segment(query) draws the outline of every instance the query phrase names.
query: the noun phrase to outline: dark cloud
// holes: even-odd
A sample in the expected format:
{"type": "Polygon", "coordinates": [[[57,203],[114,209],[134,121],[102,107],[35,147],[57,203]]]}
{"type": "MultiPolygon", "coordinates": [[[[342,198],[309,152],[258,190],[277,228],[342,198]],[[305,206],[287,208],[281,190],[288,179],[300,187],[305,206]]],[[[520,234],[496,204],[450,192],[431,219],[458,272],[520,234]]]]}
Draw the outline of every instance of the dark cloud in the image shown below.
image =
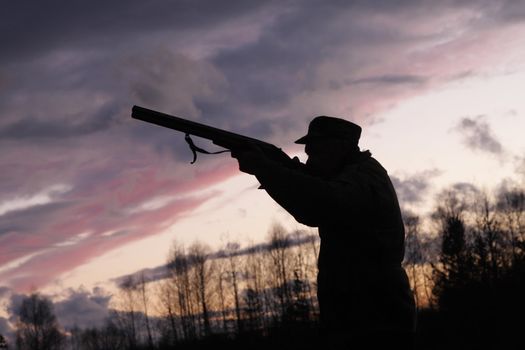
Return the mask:
{"type": "Polygon", "coordinates": [[[189,118],[210,119],[210,114],[202,115],[202,111],[197,107],[197,101],[202,104],[222,100],[227,83],[226,79],[218,69],[206,61],[192,59],[184,55],[175,53],[167,49],[158,49],[154,51],[140,55],[135,55],[131,57],[123,57],[118,70],[119,74],[126,83],[136,104],[147,106],[153,106],[166,112],[189,118]]]}
{"type": "Polygon", "coordinates": [[[479,187],[471,183],[465,182],[459,182],[451,185],[451,191],[453,191],[457,200],[465,205],[465,208],[472,210],[476,210],[481,203],[479,199],[486,195],[479,187]]]}
{"type": "Polygon", "coordinates": [[[20,141],[24,139],[61,139],[67,137],[76,137],[90,134],[102,130],[106,130],[114,124],[114,119],[115,112],[111,106],[107,106],[88,119],[79,123],[74,116],[70,117],[66,115],[67,120],[59,121],[56,120],[48,121],[30,118],[21,119],[0,129],[0,138],[7,139],[15,139],[20,141]]]}
{"type": "Polygon", "coordinates": [[[260,38],[254,42],[238,48],[221,52],[212,61],[223,71],[230,81],[230,93],[236,102],[268,110],[275,110],[284,105],[297,94],[319,88],[316,73],[318,65],[338,58],[347,62],[341,66],[350,66],[345,73],[351,75],[355,74],[351,68],[357,68],[358,52],[360,47],[385,43],[391,40],[399,41],[399,37],[393,38],[391,33],[380,28],[365,25],[362,21],[356,20],[366,8],[357,8],[352,3],[316,2],[307,2],[300,5],[291,6],[266,27],[260,38]],[[340,49],[352,45],[356,50],[356,54],[347,55],[340,49]],[[319,18],[331,18],[328,22],[319,18]]]}
{"type": "Polygon", "coordinates": [[[100,58],[82,60],[78,65],[65,64],[58,69],[42,67],[43,63],[29,66],[20,64],[17,68],[24,72],[17,79],[17,85],[4,94],[0,95],[0,109],[5,117],[0,120],[0,141],[4,150],[15,148],[19,149],[21,145],[40,145],[32,152],[46,158],[52,148],[68,146],[70,153],[83,154],[85,144],[96,142],[97,146],[130,143],[155,148],[160,152],[169,151],[175,158],[185,161],[188,157],[182,136],[172,131],[130,119],[132,105],[137,104],[212,124],[213,114],[202,112],[197,103],[211,103],[221,98],[225,79],[219,71],[207,62],[193,59],[183,54],[176,54],[165,48],[156,48],[155,50],[132,54],[119,52],[112,56],[104,53],[107,62],[102,63],[100,58]]]}
{"type": "Polygon", "coordinates": [[[66,329],[70,329],[76,326],[80,328],[87,328],[99,326],[109,317],[109,304],[111,299],[110,295],[101,290],[96,288],[91,292],[84,290],[69,290],[68,295],[64,300],[55,303],[55,313],[61,325],[66,329]]]}
{"type": "MultiPolygon", "coordinates": [[[[206,106],[212,114],[224,115],[240,124],[250,121],[266,119],[261,112],[277,114],[283,118],[296,119],[325,113],[349,114],[353,118],[364,119],[375,112],[378,106],[390,106],[392,100],[432,86],[461,72],[474,72],[472,66],[458,63],[456,68],[441,72],[426,68],[430,62],[440,59],[442,52],[431,53],[434,43],[449,35],[447,31],[436,31],[431,22],[435,21],[437,27],[440,18],[445,18],[454,10],[481,13],[494,10],[477,5],[451,1],[436,3],[427,2],[423,4],[412,1],[388,2],[327,2],[311,1],[307,2],[290,2],[263,30],[257,40],[241,46],[220,51],[210,58],[214,64],[226,77],[229,83],[225,101],[229,107],[213,105],[206,106]],[[412,54],[420,45],[428,47],[428,53],[412,54]],[[429,21],[428,13],[434,17],[429,21]],[[371,86],[375,90],[370,94],[371,86]]],[[[477,15],[480,21],[488,20],[484,15],[477,15]]],[[[467,28],[476,23],[466,23],[467,28]]]]}
{"type": "Polygon", "coordinates": [[[381,76],[361,78],[353,80],[345,80],[345,84],[351,85],[354,84],[359,84],[382,85],[413,85],[418,86],[423,84],[427,82],[429,78],[420,76],[412,75],[385,75],[381,76]]]}
{"type": "Polygon", "coordinates": [[[454,183],[451,187],[452,190],[457,192],[460,193],[464,193],[470,195],[475,195],[480,193],[480,192],[479,188],[475,185],[471,183],[465,182],[456,182],[458,183],[454,183]]]}
{"type": "Polygon", "coordinates": [[[0,235],[11,232],[25,233],[33,232],[39,228],[42,229],[46,226],[46,221],[49,220],[64,209],[72,205],[72,202],[64,201],[59,201],[50,203],[30,206],[31,207],[10,211],[0,216],[0,235]]]}
{"type": "Polygon", "coordinates": [[[54,0],[41,3],[23,0],[4,4],[0,25],[0,41],[9,50],[4,50],[3,60],[34,57],[47,51],[65,47],[70,49],[81,48],[94,48],[133,45],[144,41],[144,37],[150,38],[153,33],[169,32],[174,38],[179,38],[192,30],[201,31],[215,27],[226,21],[232,20],[248,12],[254,11],[265,3],[240,1],[235,0],[224,3],[215,1],[164,1],[156,0],[145,2],[138,0],[126,1],[126,3],[108,2],[98,0],[86,2],[73,2],[65,0],[54,0]]]}
{"type": "Polygon", "coordinates": [[[1,287],[0,285],[0,298],[4,297],[4,296],[8,295],[9,292],[10,294],[10,289],[7,287],[1,287]]]}
{"type": "MultiPolygon", "coordinates": [[[[110,315],[110,303],[112,296],[103,289],[97,287],[90,291],[83,289],[69,289],[61,296],[59,301],[53,302],[53,312],[57,317],[59,325],[67,330],[76,327],[82,328],[99,327],[110,315]]],[[[13,341],[14,329],[10,326],[16,324],[18,310],[22,302],[28,296],[25,294],[14,293],[10,297],[6,310],[8,313],[8,319],[0,317],[0,334],[6,335],[13,341]]],[[[39,294],[43,297],[52,300],[51,296],[43,294],[39,294]]]]}
{"type": "Polygon", "coordinates": [[[462,118],[456,127],[456,130],[460,132],[463,136],[463,140],[466,146],[472,150],[477,151],[485,152],[490,154],[499,156],[503,155],[504,151],[503,147],[499,140],[494,136],[490,126],[485,120],[485,116],[479,116],[472,118],[466,117],[462,118]]]}
{"type": "MultiPolygon", "coordinates": [[[[22,81],[23,92],[33,91],[44,99],[43,105],[30,101],[34,95],[25,96],[30,110],[15,104],[17,118],[3,128],[0,135],[11,138],[48,135],[62,137],[66,135],[79,136],[103,129],[115,119],[128,117],[121,111],[135,103],[142,103],[153,108],[216,122],[220,126],[250,129],[250,123],[266,120],[274,113],[285,119],[307,118],[301,109],[290,105],[296,96],[305,92],[329,90],[335,86],[354,86],[340,93],[348,96],[347,109],[363,103],[356,98],[371,84],[376,87],[375,95],[393,96],[392,87],[396,85],[398,92],[408,91],[429,81],[429,77],[396,71],[386,71],[373,75],[360,73],[370,67],[384,61],[380,51],[390,49],[400,54],[412,44],[429,38],[401,28],[393,30],[389,23],[362,20],[368,16],[374,18],[389,15],[398,20],[433,9],[435,13],[444,14],[453,4],[416,6],[413,1],[389,2],[278,2],[250,3],[234,1],[224,4],[211,1],[185,2],[131,1],[125,5],[100,2],[73,5],[66,1],[53,1],[44,7],[22,1],[10,4],[5,11],[11,15],[1,24],[10,29],[0,33],[17,33],[4,38],[10,53],[18,53],[17,59],[10,64],[15,87],[22,81]],[[186,54],[189,38],[198,45],[205,37],[240,18],[248,18],[259,13],[260,33],[244,44],[217,45],[205,61],[193,60],[186,54]],[[90,102],[101,98],[109,99],[105,118],[97,118],[100,112],[90,102]],[[78,117],[59,107],[67,100],[75,101],[82,112],[78,117]],[[16,50],[32,50],[32,61],[19,65],[21,53],[16,50]],[[334,71],[326,75],[327,83],[318,70],[321,65],[334,65],[334,71]],[[31,35],[31,40],[25,40],[24,35],[31,35]],[[24,30],[16,29],[24,22],[24,30]],[[59,116],[57,124],[50,120],[59,116]],[[319,21],[320,16],[331,21],[319,21]],[[47,53],[38,57],[37,52],[47,53]],[[46,99],[45,91],[51,91],[46,99]]],[[[256,137],[267,137],[267,130],[252,126],[256,137]]],[[[318,109],[333,108],[320,103],[318,109]]],[[[242,35],[242,25],[236,36],[242,35]]]]}
{"type": "Polygon", "coordinates": [[[396,190],[401,206],[408,204],[419,204],[426,200],[426,196],[431,188],[433,179],[441,174],[441,171],[434,169],[425,171],[409,176],[402,178],[392,175],[391,178],[393,184],[396,190]]]}
{"type": "MultiPolygon", "coordinates": [[[[148,282],[152,282],[168,278],[170,275],[168,265],[163,265],[152,268],[143,269],[134,273],[118,277],[112,280],[119,286],[125,283],[137,283],[142,280],[148,282]]],[[[247,256],[271,251],[279,248],[271,243],[265,243],[255,244],[241,249],[238,243],[230,243],[227,245],[234,248],[230,250],[218,250],[208,255],[208,259],[213,260],[226,258],[230,256],[247,256]]],[[[302,234],[303,232],[299,231],[288,235],[285,244],[290,247],[301,245],[318,239],[317,236],[307,235],[302,234]]],[[[193,263],[188,254],[188,266],[191,267],[193,263]]]]}
{"type": "Polygon", "coordinates": [[[455,214],[460,213],[466,210],[477,210],[477,206],[480,204],[479,200],[483,193],[476,185],[466,182],[457,182],[443,189],[437,194],[435,199],[438,206],[436,211],[432,214],[434,218],[438,217],[444,212],[453,213],[455,214]]]}
{"type": "Polygon", "coordinates": [[[18,313],[23,300],[27,297],[26,295],[18,293],[12,293],[10,296],[9,303],[6,308],[7,313],[9,314],[9,318],[8,319],[11,323],[15,323],[17,318],[18,313]]]}
{"type": "Polygon", "coordinates": [[[2,317],[0,317],[0,335],[1,335],[7,338],[7,341],[9,341],[14,337],[11,337],[13,330],[10,326],[7,319],[2,317]]]}
{"type": "Polygon", "coordinates": [[[152,282],[161,280],[166,279],[169,275],[169,271],[166,265],[163,265],[152,268],[143,269],[134,273],[121,276],[114,278],[113,280],[119,287],[125,284],[130,283],[137,283],[143,279],[147,282],[152,282]]]}
{"type": "Polygon", "coordinates": [[[498,8],[495,15],[501,22],[508,23],[517,22],[521,22],[525,21],[525,5],[523,1],[515,0],[503,0],[498,2],[498,8]]]}
{"type": "Polygon", "coordinates": [[[495,190],[496,198],[496,205],[500,210],[505,211],[510,209],[518,212],[522,211],[525,207],[525,191],[519,183],[514,180],[506,178],[502,180],[495,190]]]}

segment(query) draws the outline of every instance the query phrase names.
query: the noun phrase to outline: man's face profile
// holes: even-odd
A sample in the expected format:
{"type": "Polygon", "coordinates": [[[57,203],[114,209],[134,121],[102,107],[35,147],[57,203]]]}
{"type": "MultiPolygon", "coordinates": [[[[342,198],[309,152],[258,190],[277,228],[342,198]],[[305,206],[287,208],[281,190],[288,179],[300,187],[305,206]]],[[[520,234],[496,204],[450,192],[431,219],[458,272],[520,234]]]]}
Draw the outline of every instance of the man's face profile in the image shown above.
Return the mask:
{"type": "Polygon", "coordinates": [[[345,158],[348,152],[346,145],[342,140],[325,138],[316,138],[308,141],[305,145],[305,152],[308,156],[306,164],[313,173],[321,175],[329,175],[339,169],[345,158]]]}

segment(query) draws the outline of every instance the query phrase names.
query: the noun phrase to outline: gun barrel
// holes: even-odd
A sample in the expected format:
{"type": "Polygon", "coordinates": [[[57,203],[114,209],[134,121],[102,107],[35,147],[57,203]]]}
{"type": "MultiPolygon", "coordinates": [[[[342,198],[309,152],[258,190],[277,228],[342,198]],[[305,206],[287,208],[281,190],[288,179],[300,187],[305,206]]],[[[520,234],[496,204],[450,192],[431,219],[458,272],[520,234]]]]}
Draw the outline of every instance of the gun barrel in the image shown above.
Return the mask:
{"type": "Polygon", "coordinates": [[[260,140],[231,132],[178,117],[142,107],[135,105],[132,109],[132,117],[136,119],[172,129],[196,136],[211,140],[216,144],[226,148],[231,148],[232,145],[238,145],[244,143],[254,143],[263,146],[272,146],[270,144],[260,140]]]}

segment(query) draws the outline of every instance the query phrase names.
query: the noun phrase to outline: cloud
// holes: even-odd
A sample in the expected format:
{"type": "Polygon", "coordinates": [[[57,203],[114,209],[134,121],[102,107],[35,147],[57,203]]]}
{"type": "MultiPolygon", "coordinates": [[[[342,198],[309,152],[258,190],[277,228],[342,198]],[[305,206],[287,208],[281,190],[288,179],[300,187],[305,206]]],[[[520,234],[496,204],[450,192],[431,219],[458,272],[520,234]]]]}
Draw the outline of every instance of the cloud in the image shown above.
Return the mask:
{"type": "Polygon", "coordinates": [[[416,205],[425,201],[427,195],[432,187],[433,178],[439,176],[442,172],[437,169],[432,169],[401,178],[397,176],[392,175],[391,180],[396,190],[401,206],[410,205],[416,205]]]}
{"type": "Polygon", "coordinates": [[[40,287],[55,280],[60,275],[106,252],[136,240],[161,232],[181,217],[189,213],[207,200],[218,194],[210,193],[194,196],[190,194],[196,189],[202,189],[229,176],[236,171],[233,167],[217,168],[213,174],[205,173],[188,181],[181,181],[174,178],[162,178],[161,174],[148,171],[104,184],[89,195],[80,188],[68,193],[70,201],[36,206],[27,209],[10,212],[0,218],[0,226],[5,233],[0,238],[0,261],[4,264],[14,261],[18,261],[15,265],[1,271],[0,279],[15,290],[27,290],[33,287],[40,287]],[[134,211],[127,210],[148,201],[156,193],[174,196],[172,200],[150,210],[134,211]],[[117,235],[104,235],[109,231],[120,231],[126,233],[117,235]],[[73,239],[79,235],[82,239],[73,239]],[[142,183],[141,179],[148,180],[142,183]]]}
{"type": "MultiPolygon", "coordinates": [[[[229,256],[247,256],[267,252],[278,249],[272,242],[264,242],[262,243],[256,244],[241,248],[239,244],[235,243],[228,243],[228,247],[234,247],[230,250],[226,249],[220,249],[211,253],[206,257],[210,260],[221,259],[227,258],[229,256]]],[[[168,278],[170,275],[169,266],[164,264],[153,268],[143,269],[134,273],[114,278],[113,281],[118,285],[131,282],[136,283],[143,280],[147,282],[152,282],[162,280],[168,278]]],[[[288,235],[286,242],[287,246],[292,247],[312,242],[312,240],[317,240],[318,236],[306,235],[302,235],[303,231],[297,231],[288,235]]],[[[188,267],[192,268],[193,262],[188,254],[188,267]]]]}
{"type": "Polygon", "coordinates": [[[67,137],[77,137],[108,129],[113,123],[113,112],[108,106],[100,111],[96,111],[99,115],[95,114],[87,120],[78,123],[76,118],[67,118],[70,120],[62,121],[55,120],[53,121],[36,120],[29,117],[18,120],[0,129],[0,138],[5,140],[12,139],[20,140],[23,139],[61,139],[67,137]]]}
{"type": "MultiPolygon", "coordinates": [[[[56,201],[58,202],[39,204],[23,209],[11,211],[0,217],[0,235],[5,235],[10,233],[23,232],[31,232],[38,229],[38,228],[45,229],[47,220],[51,222],[73,204],[69,202],[56,201]]],[[[4,261],[6,257],[4,254],[4,257],[0,257],[0,261],[4,261]]],[[[4,237],[0,236],[0,240],[4,237]]]]}
{"type": "Polygon", "coordinates": [[[498,156],[502,156],[504,153],[504,148],[498,139],[494,136],[490,126],[485,120],[485,116],[478,116],[474,118],[466,117],[462,118],[456,127],[456,130],[462,134],[464,144],[470,149],[474,151],[478,151],[498,156]]]}
{"type": "Polygon", "coordinates": [[[69,190],[68,186],[62,185],[55,185],[45,190],[30,197],[22,197],[16,198],[0,203],[0,216],[1,216],[8,212],[27,208],[35,206],[42,205],[52,202],[54,197],[68,191],[69,190]]]}
{"type": "Polygon", "coordinates": [[[218,28],[223,22],[232,21],[246,13],[255,11],[262,5],[235,0],[220,4],[215,1],[181,2],[167,2],[156,0],[150,1],[146,4],[139,0],[126,1],[126,4],[97,1],[75,4],[65,0],[52,0],[43,5],[24,0],[7,4],[3,11],[10,16],[5,16],[0,25],[0,40],[11,48],[2,59],[28,59],[58,48],[66,47],[74,49],[87,47],[93,49],[114,47],[128,44],[132,41],[143,46],[144,37],[149,40],[152,34],[161,35],[167,31],[176,40],[192,31],[198,32],[218,28]]]}
{"type": "Polygon", "coordinates": [[[521,180],[525,182],[525,156],[515,156],[514,158],[513,165],[514,163],[515,173],[519,176],[521,176],[521,180]]]}
{"type": "Polygon", "coordinates": [[[135,103],[152,103],[167,106],[169,100],[181,113],[195,116],[199,114],[193,99],[205,100],[219,90],[224,82],[220,74],[208,63],[158,48],[150,52],[129,56],[124,51],[111,58],[106,52],[75,58],[74,54],[64,57],[61,52],[54,52],[30,62],[13,63],[12,67],[22,71],[15,81],[11,81],[12,89],[0,97],[0,109],[5,116],[0,123],[0,144],[3,151],[0,155],[3,170],[0,174],[0,253],[1,279],[16,290],[41,287],[68,271],[108,251],[162,231],[167,223],[187,214],[217,193],[192,196],[191,191],[201,190],[236,173],[233,162],[224,165],[213,159],[201,158],[199,168],[188,166],[191,155],[181,135],[130,119],[131,106],[135,103]],[[154,208],[137,210],[160,196],[173,198],[154,208]],[[69,190],[60,192],[48,190],[66,183],[69,190]],[[73,239],[87,232],[91,234],[78,240],[73,239]],[[106,232],[122,232],[118,235],[106,236],[106,232]],[[101,64],[101,58],[109,59],[110,64],[101,64]],[[35,273],[45,266],[44,273],[35,273]]]}
{"type": "Polygon", "coordinates": [[[2,298],[9,294],[10,293],[10,289],[6,287],[0,286],[0,298],[2,298]]]}
{"type": "Polygon", "coordinates": [[[222,92],[227,86],[226,79],[218,69],[206,61],[192,59],[182,54],[176,54],[165,48],[160,48],[143,55],[124,57],[119,68],[119,73],[127,83],[137,104],[142,104],[169,112],[173,111],[177,114],[189,118],[209,118],[209,116],[202,116],[202,111],[197,107],[196,102],[222,101],[222,92]]]}
{"type": "Polygon", "coordinates": [[[7,338],[8,343],[14,337],[10,336],[12,335],[13,331],[6,318],[0,317],[0,335],[5,336],[3,337],[7,338]]]}
{"type": "MultiPolygon", "coordinates": [[[[53,304],[53,311],[57,318],[59,325],[67,330],[78,327],[83,329],[100,326],[110,315],[111,310],[110,305],[112,295],[99,287],[89,290],[83,288],[66,290],[59,296],[48,295],[39,293],[42,297],[49,299],[53,304]]],[[[22,302],[29,295],[10,292],[6,310],[8,313],[7,318],[0,317],[0,334],[8,337],[8,341],[14,344],[14,329],[12,326],[16,323],[18,310],[22,302]]]]}
{"type": "Polygon", "coordinates": [[[456,182],[458,183],[454,183],[451,187],[452,190],[457,192],[460,193],[464,193],[472,196],[475,195],[479,194],[480,192],[479,188],[475,185],[471,183],[465,182],[456,182]]]}
{"type": "Polygon", "coordinates": [[[68,294],[65,299],[54,303],[55,313],[62,327],[66,329],[70,329],[76,326],[82,329],[100,326],[108,318],[110,313],[109,304],[112,296],[96,287],[92,292],[85,290],[68,290],[68,294]]]}
{"type": "Polygon", "coordinates": [[[310,117],[322,114],[332,114],[363,122],[371,122],[374,114],[392,107],[398,101],[437,87],[466,72],[472,75],[479,75],[495,60],[501,59],[501,55],[487,55],[487,47],[501,46],[501,40],[492,36],[495,28],[490,17],[500,9],[484,4],[446,2],[421,4],[411,1],[393,3],[385,2],[351,2],[343,4],[339,2],[304,2],[290,6],[265,27],[256,41],[233,49],[225,50],[212,57],[212,61],[225,75],[229,83],[226,104],[202,106],[221,115],[227,115],[241,126],[249,121],[240,116],[251,115],[249,122],[268,119],[268,114],[294,121],[283,137],[304,128],[310,117]],[[330,20],[318,20],[322,17],[330,20]],[[480,35],[479,28],[484,28],[480,35]]]}
{"type": "Polygon", "coordinates": [[[476,185],[466,182],[457,182],[444,189],[437,193],[435,199],[438,204],[437,210],[433,213],[433,217],[439,217],[442,213],[447,212],[450,214],[456,214],[466,210],[476,210],[476,207],[480,204],[479,200],[483,193],[476,185]]]}
{"type": "Polygon", "coordinates": [[[499,21],[506,23],[510,23],[523,22],[525,21],[525,7],[523,3],[519,1],[509,0],[499,1],[499,8],[497,12],[496,17],[499,21]]]}
{"type": "Polygon", "coordinates": [[[346,80],[345,84],[349,85],[356,84],[385,85],[403,85],[407,84],[410,85],[418,86],[427,82],[428,81],[427,77],[412,75],[382,75],[384,76],[369,77],[361,78],[354,80],[346,80]]]}

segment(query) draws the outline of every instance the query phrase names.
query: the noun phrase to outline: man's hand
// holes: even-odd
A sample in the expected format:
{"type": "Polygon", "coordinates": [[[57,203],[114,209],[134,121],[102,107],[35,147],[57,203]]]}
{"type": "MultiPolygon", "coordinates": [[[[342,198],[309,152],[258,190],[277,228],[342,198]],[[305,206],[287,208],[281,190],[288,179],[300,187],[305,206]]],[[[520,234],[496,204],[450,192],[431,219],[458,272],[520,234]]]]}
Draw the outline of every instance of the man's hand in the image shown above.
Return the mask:
{"type": "Polygon", "coordinates": [[[266,169],[271,162],[262,150],[258,146],[254,145],[250,145],[249,148],[246,148],[234,150],[231,151],[231,156],[237,159],[239,163],[239,170],[246,173],[250,174],[255,175],[262,169],[266,169]]]}

